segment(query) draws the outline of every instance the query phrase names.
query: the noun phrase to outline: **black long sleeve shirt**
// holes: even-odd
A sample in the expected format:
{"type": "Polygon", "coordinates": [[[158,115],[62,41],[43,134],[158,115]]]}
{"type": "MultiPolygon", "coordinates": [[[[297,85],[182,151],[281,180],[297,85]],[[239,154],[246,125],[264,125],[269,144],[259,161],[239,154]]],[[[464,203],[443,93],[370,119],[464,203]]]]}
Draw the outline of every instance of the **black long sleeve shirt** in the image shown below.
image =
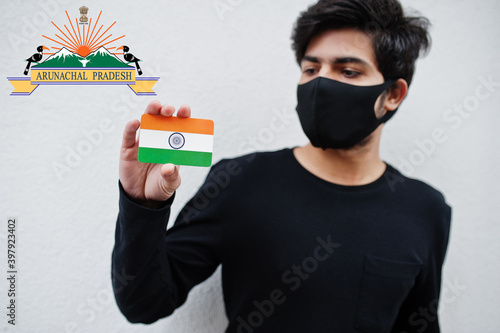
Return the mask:
{"type": "Polygon", "coordinates": [[[129,199],[121,187],[115,246],[112,257],[113,285],[118,306],[130,322],[151,323],[170,314],[183,303],[192,287],[208,278],[221,263],[222,267],[222,284],[226,313],[229,320],[227,332],[249,333],[254,332],[388,332],[392,333],[439,332],[437,312],[441,281],[441,271],[449,237],[451,210],[440,193],[425,183],[405,177],[389,164],[382,177],[370,184],[361,186],[343,186],[324,181],[305,170],[296,160],[290,148],[279,151],[254,154],[220,162],[213,166],[204,184],[179,214],[173,227],[166,231],[172,197],[161,209],[149,209],[138,205],[129,199]]]}

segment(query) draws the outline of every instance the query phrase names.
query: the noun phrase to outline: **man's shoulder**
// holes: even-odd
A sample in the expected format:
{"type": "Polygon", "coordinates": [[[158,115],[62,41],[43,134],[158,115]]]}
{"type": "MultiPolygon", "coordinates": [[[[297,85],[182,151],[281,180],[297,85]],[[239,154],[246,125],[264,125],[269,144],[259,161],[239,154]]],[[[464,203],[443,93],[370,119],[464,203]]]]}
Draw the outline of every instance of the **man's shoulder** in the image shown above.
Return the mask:
{"type": "Polygon", "coordinates": [[[429,209],[436,212],[439,212],[446,215],[450,214],[451,207],[447,203],[443,193],[425,181],[409,177],[401,173],[400,171],[388,164],[388,167],[386,173],[387,180],[389,183],[390,187],[397,196],[405,200],[410,204],[418,205],[420,207],[429,209]]]}
{"type": "Polygon", "coordinates": [[[387,173],[396,179],[409,190],[411,190],[416,193],[423,194],[430,197],[435,199],[439,198],[444,200],[443,194],[437,189],[425,181],[407,176],[402,173],[397,169],[391,165],[387,164],[387,173]]]}
{"type": "Polygon", "coordinates": [[[210,170],[203,186],[205,187],[222,188],[227,195],[236,195],[245,194],[250,187],[254,190],[263,184],[268,185],[275,181],[283,168],[283,163],[286,163],[292,153],[290,149],[287,148],[276,151],[260,152],[252,153],[232,158],[226,158],[222,159],[213,165],[210,170]]]}
{"type": "Polygon", "coordinates": [[[290,148],[284,148],[276,151],[255,152],[240,156],[231,158],[225,158],[214,164],[210,172],[219,172],[224,170],[232,174],[238,174],[245,172],[262,171],[261,167],[266,166],[273,166],[286,161],[292,153],[290,148]]]}

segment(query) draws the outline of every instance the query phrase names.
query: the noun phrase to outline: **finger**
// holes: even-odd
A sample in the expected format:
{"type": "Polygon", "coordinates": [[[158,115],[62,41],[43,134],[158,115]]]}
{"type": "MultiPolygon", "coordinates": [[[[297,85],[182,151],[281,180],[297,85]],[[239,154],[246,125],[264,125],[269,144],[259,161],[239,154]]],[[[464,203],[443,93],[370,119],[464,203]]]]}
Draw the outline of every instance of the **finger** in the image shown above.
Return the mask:
{"type": "Polygon", "coordinates": [[[145,111],[146,114],[156,115],[160,114],[161,107],[161,103],[157,100],[153,100],[155,101],[150,102],[146,108],[145,111]]]}
{"type": "Polygon", "coordinates": [[[161,167],[161,174],[163,178],[169,178],[173,176],[177,171],[179,167],[169,163],[170,164],[166,164],[161,167]]]}
{"type": "Polygon", "coordinates": [[[165,116],[169,117],[173,115],[175,111],[175,107],[171,105],[163,105],[161,108],[160,114],[164,116],[165,116]]]}
{"type": "Polygon", "coordinates": [[[140,124],[139,120],[132,120],[126,124],[123,134],[122,147],[126,149],[134,147],[134,146],[136,142],[136,133],[140,125],[140,124]]]}
{"type": "Polygon", "coordinates": [[[166,164],[161,167],[160,172],[164,182],[162,182],[162,188],[168,196],[171,196],[176,189],[180,186],[180,181],[179,166],[171,164],[166,164]]]}
{"type": "Polygon", "coordinates": [[[177,114],[178,117],[186,118],[191,117],[191,109],[189,105],[185,104],[181,106],[178,111],[177,114]]]}

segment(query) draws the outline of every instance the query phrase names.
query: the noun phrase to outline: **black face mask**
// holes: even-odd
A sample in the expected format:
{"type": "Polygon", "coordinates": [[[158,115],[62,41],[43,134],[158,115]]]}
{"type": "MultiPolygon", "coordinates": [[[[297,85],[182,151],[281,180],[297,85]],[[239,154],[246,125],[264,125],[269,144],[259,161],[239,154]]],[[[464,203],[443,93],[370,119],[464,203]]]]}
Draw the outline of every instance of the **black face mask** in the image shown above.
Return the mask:
{"type": "Polygon", "coordinates": [[[372,86],[357,86],[348,84],[322,77],[317,77],[309,82],[298,86],[297,93],[298,103],[297,110],[302,127],[306,135],[314,146],[320,148],[344,149],[353,147],[373,132],[381,124],[389,120],[396,111],[388,112],[381,118],[377,119],[375,113],[375,104],[379,96],[396,81],[388,81],[380,85],[372,86]]]}

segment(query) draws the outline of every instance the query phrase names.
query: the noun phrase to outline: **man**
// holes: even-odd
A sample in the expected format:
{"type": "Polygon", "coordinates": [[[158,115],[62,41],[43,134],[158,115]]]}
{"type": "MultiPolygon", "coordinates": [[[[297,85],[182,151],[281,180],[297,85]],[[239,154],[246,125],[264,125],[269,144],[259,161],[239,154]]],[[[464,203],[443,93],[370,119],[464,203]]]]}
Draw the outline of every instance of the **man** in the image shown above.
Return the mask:
{"type": "MultiPolygon", "coordinates": [[[[184,302],[190,289],[207,278],[222,264],[222,285],[230,332],[439,332],[437,312],[441,280],[441,270],[448,242],[451,210],[440,193],[424,183],[405,177],[379,158],[379,145],[383,125],[396,111],[405,97],[413,76],[415,62],[420,53],[428,48],[427,20],[405,16],[398,0],[326,0],[317,3],[301,14],[294,29],[293,46],[302,72],[297,92],[298,102],[297,110],[303,129],[311,142],[307,146],[273,152],[259,153],[219,162],[211,170],[203,186],[181,212],[172,228],[165,231],[175,192],[181,184],[177,166],[140,164],[137,160],[138,144],[136,133],[140,123],[135,119],[125,127],[120,164],[120,205],[113,256],[113,283],[118,306],[130,322],[150,323],[169,315],[184,302]]],[[[155,101],[147,107],[146,113],[173,116],[175,108],[155,101]]],[[[177,112],[178,117],[190,117],[190,107],[184,105],[177,112]]]]}

